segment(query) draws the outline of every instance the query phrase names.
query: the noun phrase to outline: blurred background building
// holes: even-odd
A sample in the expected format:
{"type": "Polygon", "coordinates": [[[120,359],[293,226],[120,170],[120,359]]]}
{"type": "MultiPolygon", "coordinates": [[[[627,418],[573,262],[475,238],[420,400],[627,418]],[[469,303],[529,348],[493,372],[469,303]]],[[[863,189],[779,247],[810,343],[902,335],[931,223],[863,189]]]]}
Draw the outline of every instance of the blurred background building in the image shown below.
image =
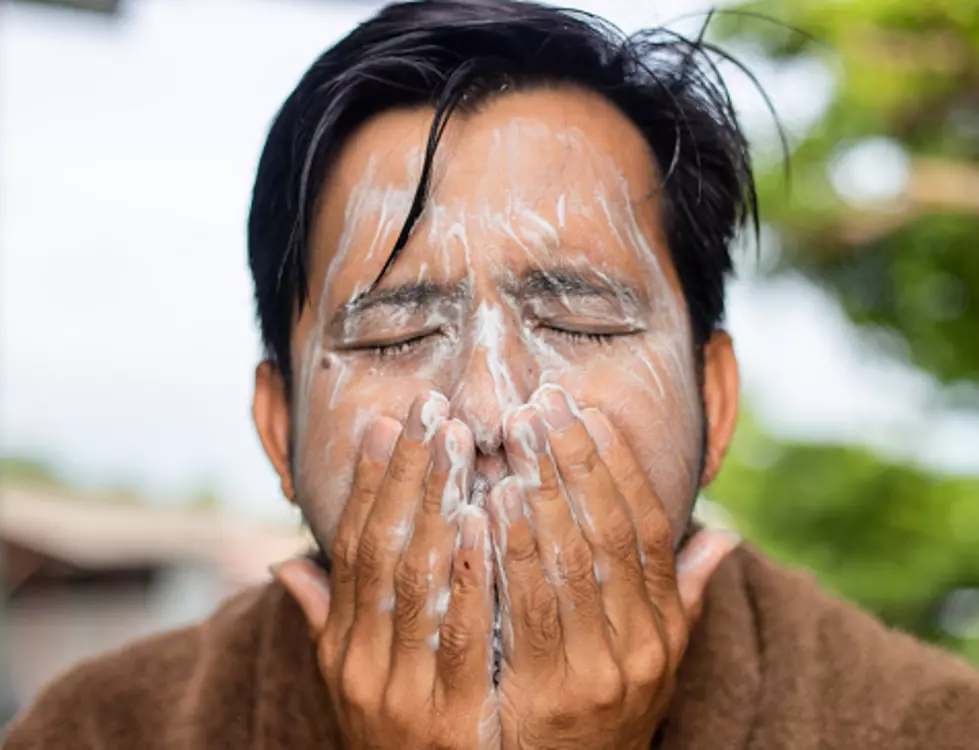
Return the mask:
{"type": "Polygon", "coordinates": [[[84,492],[63,485],[41,466],[6,460],[2,465],[0,516],[0,555],[4,600],[1,613],[6,654],[3,664],[5,718],[27,703],[42,685],[68,666],[140,636],[193,623],[210,612],[219,601],[240,588],[267,580],[269,565],[311,549],[311,542],[299,528],[240,520],[218,509],[206,498],[193,499],[178,508],[149,503],[133,493],[116,491],[84,492]]]}
{"type": "MultiPolygon", "coordinates": [[[[75,660],[149,632],[195,621],[231,590],[267,578],[266,566],[307,546],[295,512],[282,500],[249,421],[251,381],[259,350],[245,256],[244,226],[255,163],[273,113],[311,60],[380,4],[305,0],[51,0],[0,4],[0,455],[0,566],[0,719],[31,699],[40,685],[75,660]]],[[[728,292],[729,322],[742,367],[745,412],[728,461],[700,507],[712,522],[732,525],[779,560],[809,568],[824,584],[892,623],[979,661],[979,3],[958,0],[763,0],[722,3],[707,35],[755,72],[782,122],[791,156],[788,182],[772,115],[743,72],[719,59],[755,148],[763,228],[759,247],[748,237],[738,252],[738,279],[728,292]]],[[[602,14],[628,31],[662,23],[695,36],[711,2],[595,0],[571,4],[602,14]]]]}

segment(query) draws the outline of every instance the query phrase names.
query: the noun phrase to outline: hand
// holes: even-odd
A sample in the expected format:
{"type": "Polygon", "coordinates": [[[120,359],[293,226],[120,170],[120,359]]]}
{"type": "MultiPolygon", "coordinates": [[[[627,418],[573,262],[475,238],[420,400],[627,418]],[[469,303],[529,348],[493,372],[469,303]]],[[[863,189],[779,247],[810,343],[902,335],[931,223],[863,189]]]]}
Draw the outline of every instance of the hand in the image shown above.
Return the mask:
{"type": "Polygon", "coordinates": [[[320,665],[347,748],[477,748],[498,745],[497,709],[492,681],[492,568],[488,557],[487,518],[480,510],[460,507],[468,495],[467,483],[473,460],[472,433],[458,420],[444,422],[449,408],[443,397],[435,395],[414,402],[403,432],[397,421],[380,417],[368,432],[355,472],[354,487],[340,522],[333,550],[332,582],[312,562],[293,561],[278,567],[277,576],[303,608],[317,650],[320,665]]]}
{"type": "Polygon", "coordinates": [[[633,456],[607,419],[598,411],[587,409],[579,420],[562,389],[545,386],[528,405],[515,412],[506,425],[506,452],[517,475],[494,488],[489,505],[503,618],[504,662],[499,690],[502,748],[647,748],[671,700],[675,677],[709,577],[735,544],[728,535],[704,533],[694,538],[674,567],[673,531],[663,508],[633,456]]]}

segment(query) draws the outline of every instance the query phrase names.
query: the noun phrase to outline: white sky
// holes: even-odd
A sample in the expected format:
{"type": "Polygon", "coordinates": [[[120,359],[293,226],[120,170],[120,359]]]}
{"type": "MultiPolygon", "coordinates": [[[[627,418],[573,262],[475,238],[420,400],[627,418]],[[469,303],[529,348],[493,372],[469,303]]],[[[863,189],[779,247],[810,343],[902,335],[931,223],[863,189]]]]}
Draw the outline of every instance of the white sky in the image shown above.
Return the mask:
{"type": "MultiPolygon", "coordinates": [[[[82,481],[125,480],[165,495],[211,485],[236,511],[279,516],[284,506],[250,423],[252,371],[259,352],[246,259],[244,228],[254,168],[271,116],[313,58],[371,12],[371,4],[258,0],[141,0],[115,24],[59,11],[4,4],[0,13],[0,451],[49,457],[82,481]]],[[[829,440],[861,440],[947,470],[979,472],[979,424],[960,415],[921,416],[936,394],[926,378],[877,362],[859,347],[835,303],[797,277],[775,282],[741,282],[730,291],[730,322],[741,360],[746,397],[765,424],[783,434],[829,440]]],[[[815,73],[762,71],[783,116],[800,128],[830,85],[815,73]]],[[[579,4],[601,12],[628,30],[668,20],[682,12],[672,0],[667,15],[638,11],[646,3],[597,1],[579,4]]],[[[758,98],[743,97],[748,121],[758,121],[758,98]]],[[[707,5],[689,0],[683,9],[707,5]]]]}

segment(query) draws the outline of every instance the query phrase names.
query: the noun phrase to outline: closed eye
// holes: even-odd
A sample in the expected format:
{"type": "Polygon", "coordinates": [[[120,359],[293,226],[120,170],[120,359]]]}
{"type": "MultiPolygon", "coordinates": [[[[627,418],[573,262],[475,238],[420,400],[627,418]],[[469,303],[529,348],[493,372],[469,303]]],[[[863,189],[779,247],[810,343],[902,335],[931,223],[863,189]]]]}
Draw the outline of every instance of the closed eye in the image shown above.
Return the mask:
{"type": "Polygon", "coordinates": [[[353,348],[375,358],[391,358],[406,355],[418,348],[428,339],[438,334],[438,331],[425,331],[425,332],[400,340],[388,342],[367,344],[353,348]]]}
{"type": "Polygon", "coordinates": [[[542,329],[550,333],[556,334],[574,343],[589,343],[601,345],[607,345],[611,343],[613,339],[632,334],[632,331],[602,331],[586,330],[553,326],[541,326],[542,329]]]}
{"type": "Polygon", "coordinates": [[[562,330],[559,332],[572,341],[579,342],[586,342],[602,344],[609,344],[616,334],[586,332],[578,331],[562,330]]]}

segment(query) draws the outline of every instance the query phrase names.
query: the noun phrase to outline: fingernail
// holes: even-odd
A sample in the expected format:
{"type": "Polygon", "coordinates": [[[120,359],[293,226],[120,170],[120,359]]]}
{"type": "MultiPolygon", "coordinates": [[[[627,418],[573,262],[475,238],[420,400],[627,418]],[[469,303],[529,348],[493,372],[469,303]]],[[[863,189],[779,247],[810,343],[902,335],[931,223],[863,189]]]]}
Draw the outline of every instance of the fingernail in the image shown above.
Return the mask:
{"type": "Polygon", "coordinates": [[[439,431],[434,440],[433,455],[433,468],[441,472],[448,471],[451,466],[450,445],[448,444],[457,442],[457,437],[453,434],[452,425],[448,425],[439,431]]]}
{"type": "Polygon", "coordinates": [[[609,423],[605,415],[596,409],[588,409],[582,412],[582,418],[587,428],[599,451],[603,451],[612,445],[613,437],[609,423]]]}
{"type": "Polygon", "coordinates": [[[574,425],[575,419],[566,393],[561,388],[553,386],[547,386],[538,391],[534,400],[538,406],[545,421],[550,429],[556,432],[563,432],[568,430],[574,425]]]}
{"type": "Polygon", "coordinates": [[[722,529],[716,530],[703,530],[697,533],[676,557],[676,573],[689,572],[698,568],[709,560],[719,555],[725,556],[741,542],[741,536],[736,530],[722,529]]]}
{"type": "Polygon", "coordinates": [[[306,579],[320,590],[322,594],[328,597],[331,595],[329,584],[322,576],[315,574],[308,570],[304,569],[300,572],[306,579]]]}
{"type": "Polygon", "coordinates": [[[511,444],[515,445],[527,457],[545,453],[547,444],[546,433],[538,408],[532,403],[521,407],[514,412],[507,423],[507,436],[511,444]]]}
{"type": "Polygon", "coordinates": [[[393,451],[401,430],[400,424],[394,420],[386,417],[380,417],[371,425],[365,443],[365,451],[368,458],[376,462],[383,462],[389,459],[393,451]]]}
{"type": "Polygon", "coordinates": [[[474,448],[471,432],[459,419],[453,419],[448,422],[435,439],[433,462],[433,467],[441,471],[446,471],[454,468],[462,469],[470,465],[474,448]]]}
{"type": "Polygon", "coordinates": [[[701,544],[697,549],[693,550],[685,549],[676,557],[676,563],[675,567],[678,574],[695,570],[711,555],[711,547],[707,544],[701,544]]]}
{"type": "Polygon", "coordinates": [[[462,518],[461,533],[461,547],[465,549],[475,549],[480,541],[484,524],[481,516],[478,511],[466,513],[462,518]]]}
{"type": "Polygon", "coordinates": [[[733,549],[739,546],[743,540],[742,535],[737,530],[731,529],[719,529],[718,531],[726,536],[729,541],[731,549],[733,549]]]}
{"type": "Polygon", "coordinates": [[[519,521],[524,516],[523,501],[522,493],[520,487],[519,480],[513,477],[507,477],[502,481],[500,486],[501,502],[507,519],[511,524],[519,521]]]}
{"type": "Polygon", "coordinates": [[[411,407],[406,424],[405,433],[410,440],[417,442],[429,442],[440,425],[448,417],[448,403],[444,396],[433,391],[425,395],[416,398],[411,407]]]}

